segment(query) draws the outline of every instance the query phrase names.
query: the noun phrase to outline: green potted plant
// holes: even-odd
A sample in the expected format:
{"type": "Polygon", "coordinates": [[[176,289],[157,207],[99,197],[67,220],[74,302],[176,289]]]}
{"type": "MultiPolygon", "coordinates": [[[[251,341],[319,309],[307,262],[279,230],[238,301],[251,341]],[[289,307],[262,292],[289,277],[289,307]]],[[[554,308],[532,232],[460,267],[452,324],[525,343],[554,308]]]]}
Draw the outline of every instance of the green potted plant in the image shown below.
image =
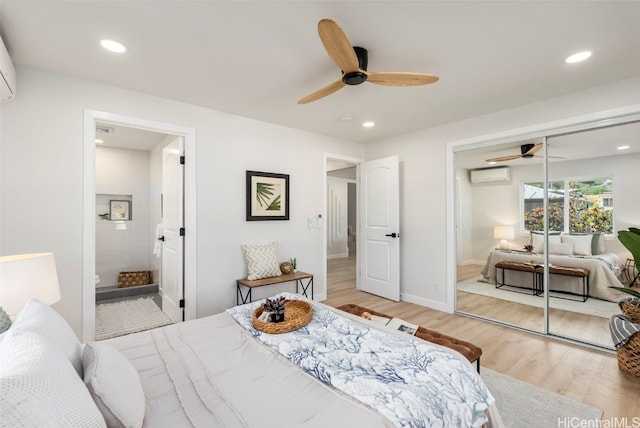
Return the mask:
{"type": "MultiPolygon", "coordinates": [[[[640,273],[640,228],[631,227],[629,230],[623,230],[618,232],[618,239],[632,255],[637,269],[640,273]]],[[[620,302],[620,305],[624,314],[629,316],[632,318],[632,322],[636,323],[640,322],[640,292],[637,291],[631,288],[615,287],[609,287],[633,296],[620,302]]]]}
{"type": "Polygon", "coordinates": [[[263,305],[263,311],[270,313],[269,318],[270,322],[283,322],[285,319],[285,305],[286,299],[282,296],[269,299],[268,297],[263,305]]]}
{"type": "Polygon", "coordinates": [[[295,273],[297,269],[297,259],[295,258],[291,258],[289,261],[291,264],[293,268],[293,272],[295,273]]]}

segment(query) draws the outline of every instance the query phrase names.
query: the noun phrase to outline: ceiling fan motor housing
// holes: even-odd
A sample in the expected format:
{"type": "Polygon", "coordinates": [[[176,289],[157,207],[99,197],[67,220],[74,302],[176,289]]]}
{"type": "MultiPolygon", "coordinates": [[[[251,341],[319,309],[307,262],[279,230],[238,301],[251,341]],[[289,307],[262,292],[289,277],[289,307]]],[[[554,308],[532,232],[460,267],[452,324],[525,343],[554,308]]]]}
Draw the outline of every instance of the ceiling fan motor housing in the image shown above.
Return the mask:
{"type": "MultiPolygon", "coordinates": [[[[367,79],[367,74],[360,71],[354,71],[347,73],[343,72],[342,81],[348,85],[358,85],[365,82],[367,79]]],[[[368,52],[365,48],[357,47],[353,47],[354,50],[357,56],[360,70],[366,71],[368,64],[368,52]]]]}
{"type": "Polygon", "coordinates": [[[530,153],[528,153],[530,150],[534,148],[535,144],[525,144],[521,145],[521,153],[523,158],[530,158],[534,157],[534,155],[530,153]]]}

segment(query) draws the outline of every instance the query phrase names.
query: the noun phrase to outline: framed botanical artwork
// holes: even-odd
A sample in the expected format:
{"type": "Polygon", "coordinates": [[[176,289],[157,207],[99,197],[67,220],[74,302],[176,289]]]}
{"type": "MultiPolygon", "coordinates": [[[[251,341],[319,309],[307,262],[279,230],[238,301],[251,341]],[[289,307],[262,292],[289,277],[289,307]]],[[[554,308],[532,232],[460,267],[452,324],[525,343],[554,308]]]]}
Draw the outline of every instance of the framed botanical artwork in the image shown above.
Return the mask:
{"type": "Polygon", "coordinates": [[[123,220],[131,220],[131,202],[126,200],[110,200],[110,220],[114,221],[123,220]]]}
{"type": "Polygon", "coordinates": [[[254,171],[246,171],[246,221],[277,220],[289,220],[289,175],[254,171]]]}

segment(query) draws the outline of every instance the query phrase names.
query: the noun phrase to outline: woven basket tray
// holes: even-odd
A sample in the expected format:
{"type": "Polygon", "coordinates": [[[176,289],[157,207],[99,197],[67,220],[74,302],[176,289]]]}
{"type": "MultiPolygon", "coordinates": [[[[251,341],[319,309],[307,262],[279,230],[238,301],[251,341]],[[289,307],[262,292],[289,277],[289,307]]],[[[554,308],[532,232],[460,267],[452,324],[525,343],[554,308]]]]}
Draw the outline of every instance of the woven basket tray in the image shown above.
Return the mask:
{"type": "Polygon", "coordinates": [[[624,314],[632,318],[632,322],[635,323],[640,323],[640,307],[635,306],[628,302],[629,301],[624,300],[620,304],[621,309],[623,313],[624,314]]]}
{"type": "Polygon", "coordinates": [[[640,379],[640,333],[636,333],[631,337],[627,343],[616,349],[619,368],[622,371],[630,375],[640,379]]]}
{"type": "Polygon", "coordinates": [[[307,302],[296,300],[290,300],[285,302],[285,320],[279,323],[271,322],[264,322],[258,319],[263,311],[263,307],[259,306],[254,312],[252,320],[253,325],[256,329],[269,334],[278,334],[290,332],[298,329],[306,325],[312,320],[313,312],[311,305],[307,302]]]}
{"type": "Polygon", "coordinates": [[[138,271],[134,272],[120,272],[118,275],[118,288],[130,287],[135,286],[150,284],[152,281],[152,276],[151,271],[138,271]]]}

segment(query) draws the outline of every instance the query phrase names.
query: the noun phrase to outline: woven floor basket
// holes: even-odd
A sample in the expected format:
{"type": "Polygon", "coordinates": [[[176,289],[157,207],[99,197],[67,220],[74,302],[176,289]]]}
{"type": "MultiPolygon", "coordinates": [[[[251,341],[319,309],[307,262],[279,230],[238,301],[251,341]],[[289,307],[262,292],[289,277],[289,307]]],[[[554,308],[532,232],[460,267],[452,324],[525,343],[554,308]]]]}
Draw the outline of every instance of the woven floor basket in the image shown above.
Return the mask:
{"type": "Polygon", "coordinates": [[[120,272],[118,276],[118,288],[130,287],[135,286],[150,284],[152,281],[152,276],[151,271],[139,271],[135,272],[120,272]]]}
{"type": "Polygon", "coordinates": [[[630,375],[640,379],[640,333],[635,333],[626,344],[616,349],[619,368],[622,371],[630,375]]]}
{"type": "Polygon", "coordinates": [[[279,323],[271,322],[263,322],[257,318],[263,313],[263,307],[259,306],[254,312],[252,320],[253,325],[256,329],[269,334],[278,334],[290,332],[299,329],[307,324],[312,320],[313,312],[311,305],[307,302],[296,300],[290,300],[285,302],[285,320],[279,323]]]}
{"type": "Polygon", "coordinates": [[[621,309],[623,313],[624,314],[632,318],[632,322],[635,323],[640,323],[640,307],[635,306],[627,301],[622,301],[620,304],[621,309]]]}

